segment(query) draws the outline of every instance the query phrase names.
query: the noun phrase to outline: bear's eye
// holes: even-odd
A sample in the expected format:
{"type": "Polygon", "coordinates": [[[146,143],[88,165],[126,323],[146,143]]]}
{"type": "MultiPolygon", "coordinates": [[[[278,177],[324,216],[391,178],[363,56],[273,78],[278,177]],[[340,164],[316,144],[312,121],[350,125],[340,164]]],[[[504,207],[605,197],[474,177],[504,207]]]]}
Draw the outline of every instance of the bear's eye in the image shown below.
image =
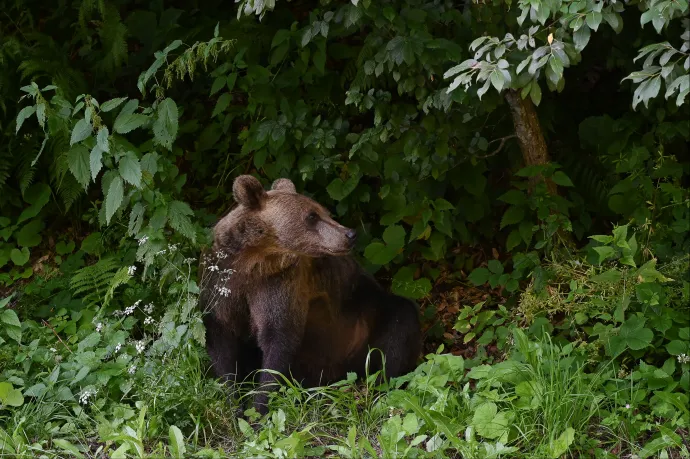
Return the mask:
{"type": "Polygon", "coordinates": [[[306,220],[310,223],[312,223],[316,221],[318,217],[319,216],[315,213],[317,212],[311,212],[307,215],[306,220]]]}

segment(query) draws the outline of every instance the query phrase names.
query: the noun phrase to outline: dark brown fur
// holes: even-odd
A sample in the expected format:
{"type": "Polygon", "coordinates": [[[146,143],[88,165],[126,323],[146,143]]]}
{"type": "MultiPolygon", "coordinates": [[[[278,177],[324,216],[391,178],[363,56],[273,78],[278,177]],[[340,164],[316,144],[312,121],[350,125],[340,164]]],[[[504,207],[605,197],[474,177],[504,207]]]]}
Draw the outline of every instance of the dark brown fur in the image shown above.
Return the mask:
{"type": "MultiPolygon", "coordinates": [[[[365,272],[349,254],[354,242],[354,232],[334,221],[323,207],[308,197],[296,193],[293,183],[286,179],[277,180],[268,193],[253,176],[240,176],[234,182],[233,193],[239,206],[218,222],[214,229],[213,253],[225,253],[213,264],[219,268],[202,267],[209,279],[201,288],[201,306],[211,312],[205,316],[208,350],[215,373],[224,379],[237,380],[260,368],[276,370],[286,375],[290,374],[305,385],[310,386],[337,381],[353,371],[362,376],[368,348],[378,348],[385,353],[385,374],[393,378],[413,369],[421,349],[421,333],[416,305],[411,301],[385,292],[373,278],[365,272]],[[228,295],[219,294],[221,288],[230,289],[228,295]],[[235,270],[230,276],[222,273],[227,269],[235,270]]],[[[265,414],[267,397],[264,393],[255,399],[255,407],[265,414]]],[[[374,351],[370,368],[372,372],[381,369],[379,354],[374,351]]],[[[261,384],[272,382],[274,376],[263,371],[259,378],[261,384]]]]}

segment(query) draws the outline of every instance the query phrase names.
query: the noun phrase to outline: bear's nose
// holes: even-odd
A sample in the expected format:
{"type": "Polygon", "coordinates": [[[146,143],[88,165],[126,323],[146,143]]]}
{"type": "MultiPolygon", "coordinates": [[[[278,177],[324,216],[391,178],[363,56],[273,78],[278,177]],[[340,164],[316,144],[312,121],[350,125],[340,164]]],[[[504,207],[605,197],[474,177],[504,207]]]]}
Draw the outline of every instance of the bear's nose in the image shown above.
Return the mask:
{"type": "Polygon", "coordinates": [[[353,243],[357,236],[357,235],[356,231],[352,229],[348,229],[345,234],[349,241],[353,243]]]}

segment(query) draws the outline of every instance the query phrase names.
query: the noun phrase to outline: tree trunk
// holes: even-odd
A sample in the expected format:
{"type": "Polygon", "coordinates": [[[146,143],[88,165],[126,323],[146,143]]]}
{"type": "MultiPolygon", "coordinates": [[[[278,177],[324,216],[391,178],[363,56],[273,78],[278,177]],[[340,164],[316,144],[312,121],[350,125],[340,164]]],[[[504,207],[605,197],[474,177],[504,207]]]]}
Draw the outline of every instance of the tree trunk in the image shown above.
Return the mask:
{"type": "MultiPolygon", "coordinates": [[[[509,104],[516,134],[523,157],[525,166],[547,164],[550,160],[546,144],[537,115],[535,108],[530,99],[522,99],[519,93],[509,89],[505,94],[505,99],[509,104]]],[[[557,194],[557,188],[555,183],[550,180],[546,180],[546,184],[548,192],[553,195],[557,194]]],[[[542,177],[534,177],[530,182],[532,188],[542,177]]]]}

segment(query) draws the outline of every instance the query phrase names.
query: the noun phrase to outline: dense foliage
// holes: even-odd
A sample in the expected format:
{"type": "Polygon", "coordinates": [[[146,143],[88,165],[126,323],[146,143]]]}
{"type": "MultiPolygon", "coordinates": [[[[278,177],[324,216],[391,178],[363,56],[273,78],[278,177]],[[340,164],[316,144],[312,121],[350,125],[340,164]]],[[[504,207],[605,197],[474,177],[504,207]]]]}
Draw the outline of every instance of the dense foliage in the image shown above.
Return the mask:
{"type": "Polygon", "coordinates": [[[184,456],[295,457],[333,455],[340,457],[688,457],[690,374],[690,109],[690,25],[687,0],[532,0],[459,3],[437,0],[323,2],[71,0],[56,2],[4,1],[0,31],[0,453],[24,457],[184,456]],[[332,210],[338,220],[359,230],[358,258],[394,292],[419,300],[430,353],[413,373],[375,388],[373,376],[306,391],[287,378],[266,419],[239,407],[251,388],[225,389],[209,376],[198,296],[197,255],[208,242],[208,228],[232,205],[231,180],[250,172],[266,183],[283,176],[332,210]]]}

